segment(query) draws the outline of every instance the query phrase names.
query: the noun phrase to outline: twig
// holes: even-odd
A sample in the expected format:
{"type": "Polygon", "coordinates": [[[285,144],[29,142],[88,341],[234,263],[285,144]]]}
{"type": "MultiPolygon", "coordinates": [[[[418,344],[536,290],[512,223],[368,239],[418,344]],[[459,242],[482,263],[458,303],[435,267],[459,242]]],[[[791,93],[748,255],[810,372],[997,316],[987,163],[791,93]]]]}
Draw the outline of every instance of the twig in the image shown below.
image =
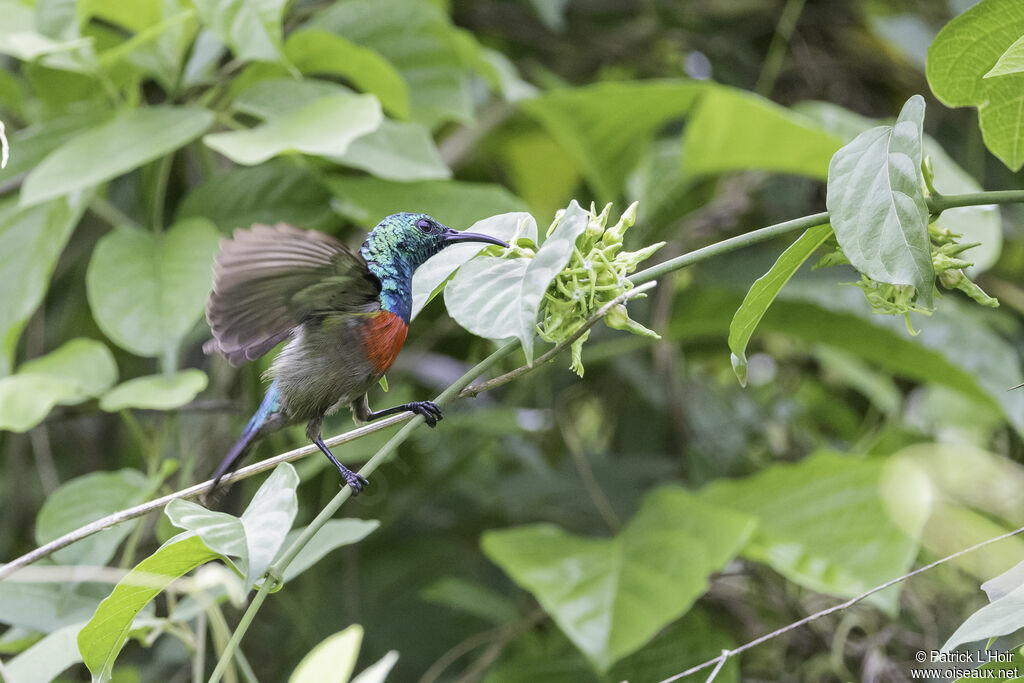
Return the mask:
{"type": "Polygon", "coordinates": [[[5,168],[8,162],[9,156],[9,144],[5,132],[4,122],[0,121],[0,169],[5,168]]]}
{"type": "Polygon", "coordinates": [[[671,677],[664,679],[659,683],[672,683],[718,663],[719,667],[729,658],[825,616],[844,610],[881,591],[957,558],[991,544],[1024,532],[1024,526],[984,541],[935,561],[901,576],[890,580],[842,603],[810,615],[751,641],[732,650],[725,650],[719,656],[695,666],[671,677]]]}
{"type": "Polygon", "coordinates": [[[617,305],[637,296],[656,285],[656,281],[649,281],[620,295],[599,308],[593,315],[588,318],[582,326],[571,335],[531,362],[493,379],[467,387],[460,392],[458,398],[474,397],[481,393],[505,384],[523,375],[540,366],[560,353],[570,346],[617,305]]]}

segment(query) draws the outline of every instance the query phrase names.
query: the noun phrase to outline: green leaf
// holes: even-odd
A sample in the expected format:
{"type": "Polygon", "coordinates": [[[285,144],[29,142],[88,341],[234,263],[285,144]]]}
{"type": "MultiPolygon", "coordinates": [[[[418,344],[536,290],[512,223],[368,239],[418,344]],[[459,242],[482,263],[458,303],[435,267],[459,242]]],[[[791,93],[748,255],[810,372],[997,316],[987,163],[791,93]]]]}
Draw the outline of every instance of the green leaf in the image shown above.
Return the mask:
{"type": "Polygon", "coordinates": [[[1024,35],[1022,35],[1001,55],[996,63],[982,78],[990,78],[1017,73],[1024,72],[1024,35]]]}
{"type": "MultiPolygon", "coordinates": [[[[283,580],[287,583],[318,562],[329,553],[339,547],[359,542],[379,527],[380,523],[376,520],[348,519],[333,519],[326,522],[297,554],[283,573],[283,580]]],[[[296,529],[288,533],[285,542],[281,545],[282,550],[289,548],[303,531],[303,529],[296,529]]]]}
{"type": "Polygon", "coordinates": [[[544,295],[552,281],[568,263],[573,253],[577,239],[586,229],[590,219],[590,213],[584,210],[573,200],[560,218],[556,227],[544,240],[533,259],[529,261],[520,287],[518,299],[519,307],[519,327],[517,335],[522,342],[527,362],[532,362],[537,317],[544,295]]]}
{"type": "Polygon", "coordinates": [[[9,161],[6,167],[0,170],[0,183],[30,171],[46,156],[84,130],[90,129],[111,118],[111,113],[99,107],[84,107],[80,105],[81,111],[42,121],[16,131],[7,128],[10,145],[19,151],[9,161]]]}
{"type": "Polygon", "coordinates": [[[80,623],[88,619],[94,612],[98,603],[98,599],[86,596],[74,591],[69,591],[67,585],[57,584],[38,584],[13,581],[2,581],[0,585],[0,623],[23,627],[39,632],[52,632],[67,625],[80,623]]]}
{"type": "Polygon", "coordinates": [[[721,86],[710,87],[699,99],[685,129],[683,155],[685,170],[692,174],[713,174],[733,171],[760,170],[823,178],[827,175],[829,161],[841,144],[840,139],[802,115],[751,93],[721,86]]]}
{"type": "Polygon", "coordinates": [[[82,659],[92,674],[94,681],[109,681],[112,675],[113,665],[125,642],[136,615],[171,582],[204,563],[219,558],[218,554],[206,547],[198,536],[190,536],[164,545],[140,563],[116,585],[112,593],[100,604],[92,618],[81,630],[77,640],[82,659]]]}
{"type": "Polygon", "coordinates": [[[784,251],[769,271],[752,285],[741,305],[734,315],[730,325],[728,342],[732,355],[732,365],[741,385],[746,386],[746,370],[747,364],[745,349],[753,332],[781,289],[806,260],[832,233],[831,225],[825,224],[808,230],[784,251]]]}
{"type": "MultiPolygon", "coordinates": [[[[939,224],[963,236],[963,243],[981,243],[977,246],[962,252],[961,257],[974,263],[972,272],[982,272],[994,265],[1002,249],[1002,222],[999,209],[995,204],[952,208],[945,210],[939,220],[939,224]]],[[[935,175],[933,182],[937,191],[943,194],[975,193],[982,191],[981,184],[955,162],[934,138],[926,134],[923,138],[923,154],[930,157],[935,175]]],[[[844,143],[852,141],[857,135],[879,123],[832,103],[814,101],[797,104],[795,109],[806,116],[813,119],[831,133],[841,138],[844,143]]]]}
{"type": "Polygon", "coordinates": [[[451,171],[442,158],[427,128],[421,124],[411,123],[401,123],[385,119],[376,130],[353,140],[345,152],[331,159],[337,163],[367,171],[375,176],[389,180],[409,181],[451,178],[451,171]]]}
{"type": "Polygon", "coordinates": [[[5,294],[0,299],[0,376],[8,374],[13,370],[14,353],[24,325],[44,297],[55,265],[84,209],[84,202],[71,203],[63,198],[30,207],[19,207],[17,197],[0,199],[0,253],[17,254],[19,258],[7,258],[0,261],[0,286],[5,294]]]}
{"type": "Polygon", "coordinates": [[[354,624],[344,630],[330,636],[319,643],[305,656],[288,679],[290,683],[347,683],[355,667],[363,636],[363,630],[360,625],[354,624]]]}
{"type": "Polygon", "coordinates": [[[517,338],[522,330],[520,293],[530,260],[525,258],[505,259],[486,256],[479,256],[462,265],[453,279],[444,288],[444,301],[449,314],[462,327],[475,335],[494,340],[517,338]]]}
{"type": "Polygon", "coordinates": [[[836,153],[829,166],[826,203],[837,240],[853,266],[871,279],[895,285],[914,285],[919,300],[927,307],[932,307],[935,274],[931,260],[927,228],[929,216],[922,189],[922,127],[925,107],[923,97],[916,95],[908,100],[894,126],[879,126],[863,133],[836,153]]]}
{"type": "MultiPolygon", "coordinates": [[[[885,459],[867,459],[822,452],[794,464],[777,464],[743,480],[719,480],[704,488],[700,496],[709,502],[753,516],[759,521],[758,532],[744,551],[744,555],[767,564],[793,582],[819,592],[844,597],[852,597],[907,571],[917,553],[918,541],[907,534],[890,516],[881,496],[880,480],[885,464],[885,459]]],[[[886,591],[869,599],[894,611],[897,598],[896,591],[886,591]]]]}
{"type": "Polygon", "coordinates": [[[99,240],[90,261],[86,276],[87,295],[94,318],[102,331],[122,348],[142,356],[155,356],[173,352],[201,315],[212,282],[211,265],[220,235],[214,226],[205,219],[193,218],[175,224],[162,233],[153,233],[126,226],[119,226],[99,240]]]}
{"type": "Polygon", "coordinates": [[[463,64],[455,29],[446,13],[430,0],[348,0],[347,2],[330,5],[316,15],[306,27],[328,31],[378,53],[390,62],[401,75],[409,88],[409,118],[433,128],[446,121],[470,122],[473,111],[469,74],[463,64]]]}
{"type": "Polygon", "coordinates": [[[245,535],[245,529],[240,519],[227,513],[209,510],[199,504],[181,499],[176,499],[166,504],[164,512],[173,525],[197,535],[209,549],[226,558],[233,558],[238,561],[234,564],[242,575],[248,568],[248,548],[245,535]]]}
{"type": "Polygon", "coordinates": [[[177,149],[201,135],[213,123],[213,114],[206,110],[190,107],[153,106],[130,110],[118,115],[114,120],[77,135],[51,153],[29,173],[24,182],[21,195],[21,205],[30,205],[102,183],[177,149]]]}
{"type": "MultiPolygon", "coordinates": [[[[131,469],[123,469],[112,472],[95,472],[81,476],[64,483],[47,497],[36,518],[35,537],[37,545],[43,545],[75,529],[143,501],[148,492],[147,479],[141,472],[131,469]]],[[[114,556],[116,549],[133,528],[131,524],[118,524],[54,552],[53,557],[59,564],[103,566],[114,556]]]]}
{"type": "Polygon", "coordinates": [[[51,681],[57,679],[62,672],[81,661],[81,656],[78,650],[77,636],[84,622],[78,622],[63,627],[49,634],[21,653],[4,663],[5,676],[12,682],[31,681],[51,681]]]}
{"type": "Polygon", "coordinates": [[[445,289],[445,303],[451,316],[463,327],[474,334],[496,340],[514,337],[520,339],[528,362],[532,361],[538,311],[545,292],[553,279],[569,261],[577,238],[587,227],[590,215],[573,200],[562,216],[552,233],[541,245],[533,259],[520,258],[505,260],[492,257],[481,257],[462,265],[445,289]]]}
{"type": "Polygon", "coordinates": [[[1018,587],[1006,595],[984,606],[967,618],[948,639],[942,647],[942,652],[948,652],[961,644],[998,637],[1012,633],[1024,626],[1024,587],[1018,587]]]}
{"type": "Polygon", "coordinates": [[[315,100],[285,115],[273,119],[252,129],[210,134],[203,138],[205,144],[241,165],[255,165],[286,152],[296,152],[314,155],[330,156],[343,154],[353,140],[374,130],[380,125],[382,118],[379,101],[373,95],[357,95],[337,94],[315,100]]]}
{"type": "Polygon", "coordinates": [[[240,168],[211,178],[191,191],[178,206],[177,220],[182,220],[195,217],[202,217],[214,222],[222,232],[230,233],[233,229],[257,223],[273,224],[277,222],[284,222],[308,228],[322,229],[337,221],[329,206],[330,194],[318,181],[316,177],[304,169],[281,160],[250,168],[240,168]]]}
{"type": "Polygon", "coordinates": [[[401,183],[374,178],[358,178],[346,176],[328,176],[327,185],[338,200],[336,211],[365,227],[372,227],[384,217],[403,207],[427,213],[448,226],[459,229],[498,213],[526,210],[525,204],[500,185],[454,181],[425,181],[401,183]]]}
{"type": "Polygon", "coordinates": [[[113,356],[105,345],[94,340],[78,338],[67,342],[59,348],[44,356],[27,362],[21,366],[16,374],[0,379],[0,428],[23,433],[41,422],[55,405],[73,405],[105,392],[117,380],[117,369],[113,356]]]}
{"type": "Polygon", "coordinates": [[[431,584],[419,594],[422,599],[451,608],[460,612],[473,615],[498,625],[511,623],[519,619],[521,615],[514,602],[481,584],[458,577],[445,577],[431,584]]]}
{"type": "Polygon", "coordinates": [[[229,45],[237,58],[244,60],[275,61],[280,60],[282,45],[282,21],[286,0],[195,0],[195,5],[203,23],[229,45]]]}
{"type": "Polygon", "coordinates": [[[240,519],[245,531],[245,537],[248,553],[248,566],[246,574],[246,585],[251,586],[262,576],[281,548],[291,527],[298,510],[296,490],[300,479],[291,463],[279,464],[258,490],[240,519]]]}
{"type": "Polygon", "coordinates": [[[756,526],[750,517],[710,505],[685,489],[665,487],[647,495],[638,513],[614,539],[599,539],[574,536],[548,523],[485,533],[482,540],[483,551],[519,584],[530,591],[598,671],[606,672],[616,661],[641,647],[666,625],[681,616],[707,588],[707,575],[722,568],[744,545],[756,526]]]}
{"type": "Polygon", "coordinates": [[[986,146],[1011,170],[1018,171],[1024,162],[1024,74],[1007,71],[1006,75],[986,79],[1008,52],[1007,67],[1015,63],[1016,45],[1024,34],[1024,13],[1016,0],[984,0],[951,21],[940,31],[928,50],[927,79],[936,97],[948,106],[977,106],[979,123],[986,146]]]}
{"type": "Polygon", "coordinates": [[[208,379],[205,373],[197,369],[188,369],[174,373],[170,378],[163,374],[140,377],[122,383],[102,396],[100,400],[100,408],[105,411],[114,412],[130,408],[156,410],[173,410],[189,403],[207,386],[208,379]]]}
{"type": "Polygon", "coordinates": [[[579,88],[549,91],[537,99],[522,101],[521,106],[524,112],[538,120],[576,162],[581,172],[602,201],[612,201],[622,194],[626,176],[637,164],[655,136],[666,123],[682,117],[705,86],[696,82],[647,80],[638,81],[607,82],[579,88]]]}
{"type": "MultiPolygon", "coordinates": [[[[415,318],[425,305],[437,295],[456,270],[487,247],[478,243],[456,244],[443,250],[429,259],[414,272],[412,283],[412,313],[410,317],[415,318]]],[[[519,237],[529,239],[536,243],[538,239],[537,225],[533,216],[525,212],[514,212],[497,215],[478,221],[468,228],[468,231],[494,236],[508,243],[519,230],[519,237]]]]}
{"type": "Polygon", "coordinates": [[[408,118],[410,114],[409,90],[401,75],[387,60],[374,50],[356,44],[340,36],[316,29],[297,32],[291,35],[285,45],[285,54],[292,64],[304,74],[341,76],[361,91],[376,95],[385,109],[399,118],[408,118]]]}

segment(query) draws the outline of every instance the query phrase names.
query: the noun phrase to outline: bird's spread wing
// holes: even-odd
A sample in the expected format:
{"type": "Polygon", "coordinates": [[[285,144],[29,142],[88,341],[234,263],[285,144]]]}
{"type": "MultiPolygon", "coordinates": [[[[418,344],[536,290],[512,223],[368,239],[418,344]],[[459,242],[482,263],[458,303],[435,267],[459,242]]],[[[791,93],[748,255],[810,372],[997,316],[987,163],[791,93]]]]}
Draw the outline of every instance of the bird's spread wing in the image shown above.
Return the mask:
{"type": "Polygon", "coordinates": [[[207,305],[206,316],[214,337],[203,347],[206,352],[218,351],[236,365],[263,355],[290,334],[295,327],[310,318],[334,312],[356,312],[377,300],[381,285],[369,271],[363,257],[329,235],[284,224],[271,225],[255,224],[251,228],[236,230],[232,238],[221,240],[220,251],[215,260],[213,289],[207,305]]]}

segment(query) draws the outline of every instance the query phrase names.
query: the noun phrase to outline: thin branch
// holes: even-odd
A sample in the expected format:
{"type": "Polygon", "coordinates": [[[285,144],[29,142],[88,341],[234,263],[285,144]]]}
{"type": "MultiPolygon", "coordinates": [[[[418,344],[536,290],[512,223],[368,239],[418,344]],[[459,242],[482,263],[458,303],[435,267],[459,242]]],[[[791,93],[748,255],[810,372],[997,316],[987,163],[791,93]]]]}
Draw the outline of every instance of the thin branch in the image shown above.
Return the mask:
{"type": "Polygon", "coordinates": [[[605,304],[586,320],[582,326],[571,335],[531,362],[493,379],[467,387],[460,392],[457,398],[475,397],[479,394],[503,385],[525,374],[547,362],[570,346],[595,324],[602,319],[616,306],[656,286],[657,282],[651,281],[627,291],[605,304]]]}
{"type": "Polygon", "coordinates": [[[726,660],[738,654],[823,617],[846,609],[879,592],[936,567],[986,546],[1024,532],[1024,526],[984,541],[935,561],[901,576],[890,580],[842,603],[810,615],[751,641],[732,650],[724,650],[721,655],[661,681],[660,683],[672,683],[716,664],[721,665],[726,660]]]}

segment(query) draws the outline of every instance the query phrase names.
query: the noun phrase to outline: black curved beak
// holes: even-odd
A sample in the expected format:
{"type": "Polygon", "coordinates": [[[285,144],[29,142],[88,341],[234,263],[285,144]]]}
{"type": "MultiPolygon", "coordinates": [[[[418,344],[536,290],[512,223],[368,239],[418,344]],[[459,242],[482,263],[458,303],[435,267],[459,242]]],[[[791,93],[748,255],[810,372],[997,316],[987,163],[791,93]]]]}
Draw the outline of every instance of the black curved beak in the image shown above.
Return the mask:
{"type": "Polygon", "coordinates": [[[466,232],[457,231],[449,228],[444,234],[444,242],[445,246],[458,243],[467,242],[479,242],[497,245],[507,248],[510,246],[507,243],[497,238],[491,236],[478,233],[466,232]]]}

